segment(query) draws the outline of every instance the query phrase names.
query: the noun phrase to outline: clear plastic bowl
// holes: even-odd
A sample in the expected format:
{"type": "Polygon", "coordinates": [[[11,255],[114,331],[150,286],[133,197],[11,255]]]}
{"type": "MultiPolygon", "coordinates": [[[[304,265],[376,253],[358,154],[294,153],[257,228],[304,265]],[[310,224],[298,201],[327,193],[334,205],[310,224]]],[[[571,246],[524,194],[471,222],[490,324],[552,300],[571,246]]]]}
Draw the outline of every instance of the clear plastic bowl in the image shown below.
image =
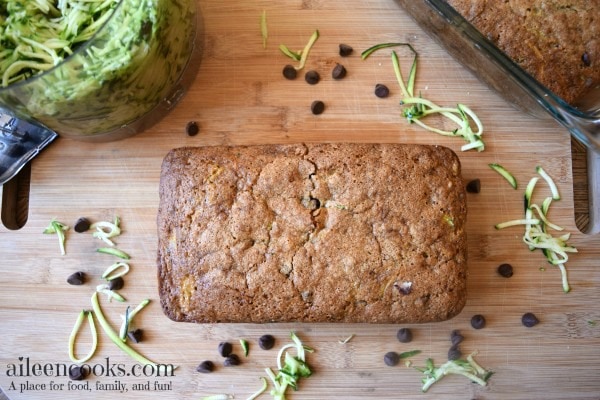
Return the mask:
{"type": "Polygon", "coordinates": [[[0,107],[17,117],[29,120],[33,119],[64,136],[76,139],[112,140],[138,133],[156,120],[156,108],[168,109],[179,99],[182,89],[180,83],[197,44],[198,19],[197,0],[120,0],[108,19],[91,38],[76,48],[74,53],[54,67],[40,74],[34,75],[25,80],[12,83],[0,89],[0,107]]]}

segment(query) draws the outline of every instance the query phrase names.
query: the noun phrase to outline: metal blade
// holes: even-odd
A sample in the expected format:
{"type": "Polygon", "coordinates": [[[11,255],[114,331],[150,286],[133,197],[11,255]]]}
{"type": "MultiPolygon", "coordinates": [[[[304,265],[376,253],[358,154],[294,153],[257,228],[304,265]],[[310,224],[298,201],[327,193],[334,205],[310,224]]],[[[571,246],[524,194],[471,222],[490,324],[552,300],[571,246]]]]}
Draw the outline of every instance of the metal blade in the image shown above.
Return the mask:
{"type": "Polygon", "coordinates": [[[0,109],[0,185],[2,185],[18,173],[21,168],[58,136],[57,133],[39,124],[21,119],[7,113],[0,109]]]}

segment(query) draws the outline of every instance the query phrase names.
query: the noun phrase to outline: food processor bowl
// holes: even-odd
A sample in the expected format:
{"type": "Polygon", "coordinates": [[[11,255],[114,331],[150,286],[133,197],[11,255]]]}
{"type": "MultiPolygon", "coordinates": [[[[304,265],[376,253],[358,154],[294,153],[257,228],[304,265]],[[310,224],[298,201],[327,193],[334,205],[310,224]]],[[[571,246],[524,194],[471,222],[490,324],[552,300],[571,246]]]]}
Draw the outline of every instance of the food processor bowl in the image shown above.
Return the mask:
{"type": "MultiPolygon", "coordinates": [[[[27,71],[15,74],[16,68],[2,74],[0,90],[0,118],[3,138],[0,143],[0,175],[3,183],[23,164],[31,158],[31,149],[36,148],[35,154],[41,150],[41,146],[51,142],[49,131],[75,140],[102,141],[116,140],[139,133],[155,123],[173,108],[193,79],[198,61],[200,48],[199,32],[201,28],[197,0],[114,0],[109,11],[93,23],[99,25],[87,40],[74,44],[72,53],[44,72],[27,71]],[[21,142],[22,133],[15,135],[17,125],[27,129],[27,142],[21,142]],[[29,157],[14,157],[15,143],[22,147],[20,151],[29,157]],[[9,159],[6,154],[12,151],[14,155],[9,159]]],[[[25,7],[27,1],[16,2],[25,7]]]]}

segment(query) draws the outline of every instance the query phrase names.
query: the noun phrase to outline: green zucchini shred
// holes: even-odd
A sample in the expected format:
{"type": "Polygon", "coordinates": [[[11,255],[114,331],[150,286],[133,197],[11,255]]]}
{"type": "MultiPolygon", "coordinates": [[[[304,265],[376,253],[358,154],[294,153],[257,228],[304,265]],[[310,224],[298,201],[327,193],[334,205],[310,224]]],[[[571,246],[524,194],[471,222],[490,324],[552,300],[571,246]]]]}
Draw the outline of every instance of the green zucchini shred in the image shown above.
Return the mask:
{"type": "Polygon", "coordinates": [[[260,27],[262,39],[263,48],[266,49],[267,45],[268,34],[267,17],[266,10],[263,10],[260,20],[260,27]]]}
{"type": "MultiPolygon", "coordinates": [[[[563,292],[567,293],[571,291],[567,274],[566,263],[569,258],[568,254],[577,252],[576,248],[568,244],[571,235],[567,233],[555,237],[550,230],[562,232],[564,228],[553,223],[549,220],[548,215],[552,201],[560,199],[558,189],[552,179],[539,165],[535,171],[546,181],[553,195],[545,198],[540,206],[533,201],[534,190],[539,180],[537,176],[531,178],[525,190],[524,197],[525,214],[523,218],[495,224],[495,229],[502,229],[518,225],[524,225],[525,229],[522,239],[531,251],[539,249],[550,264],[556,266],[561,274],[561,283],[563,292]]],[[[510,181],[511,177],[515,182],[516,189],[516,181],[511,174],[498,164],[490,164],[490,166],[510,181]]]]}
{"type": "Polygon", "coordinates": [[[462,151],[472,150],[483,151],[485,146],[481,138],[483,131],[483,126],[477,115],[467,106],[459,103],[454,107],[441,107],[429,100],[422,98],[420,94],[416,97],[414,89],[416,78],[418,54],[409,43],[383,43],[371,47],[362,52],[361,56],[363,60],[376,51],[385,48],[399,46],[407,46],[413,54],[413,60],[406,83],[403,76],[398,55],[394,49],[391,54],[393,69],[403,96],[400,103],[402,107],[401,115],[406,118],[409,124],[415,124],[431,132],[446,136],[456,136],[461,137],[468,143],[460,147],[462,151]],[[429,125],[421,120],[431,114],[439,114],[454,123],[457,127],[451,130],[444,130],[429,125]],[[476,127],[477,131],[473,131],[472,124],[476,127]]]}
{"type": "Polygon", "coordinates": [[[513,174],[508,171],[505,167],[497,163],[491,163],[487,165],[492,169],[498,173],[504,178],[506,179],[509,184],[514,188],[512,189],[517,189],[518,186],[517,181],[513,174]]]}
{"type": "Polygon", "coordinates": [[[55,219],[52,219],[49,225],[44,229],[43,234],[56,234],[58,238],[61,255],[66,255],[66,251],[65,246],[66,239],[65,232],[69,230],[69,226],[66,225],[60,222],[55,219]]]}
{"type": "Polygon", "coordinates": [[[426,360],[426,366],[423,368],[414,368],[416,369],[424,374],[422,381],[423,385],[421,391],[425,392],[434,384],[439,381],[444,377],[452,374],[465,376],[473,382],[482,386],[486,386],[489,379],[492,376],[493,372],[483,368],[473,359],[477,352],[473,352],[466,359],[450,360],[437,367],[434,364],[433,360],[430,358],[426,360]]]}
{"type": "Polygon", "coordinates": [[[278,370],[276,375],[271,368],[266,367],[265,371],[270,379],[274,388],[269,392],[275,400],[285,400],[285,394],[289,386],[294,390],[298,390],[298,381],[302,378],[306,378],[312,376],[312,371],[306,361],[306,353],[315,351],[312,348],[305,346],[294,332],[290,333],[293,343],[285,345],[280,349],[277,359],[278,370]],[[291,356],[287,350],[292,348],[296,350],[296,356],[291,356]]]}

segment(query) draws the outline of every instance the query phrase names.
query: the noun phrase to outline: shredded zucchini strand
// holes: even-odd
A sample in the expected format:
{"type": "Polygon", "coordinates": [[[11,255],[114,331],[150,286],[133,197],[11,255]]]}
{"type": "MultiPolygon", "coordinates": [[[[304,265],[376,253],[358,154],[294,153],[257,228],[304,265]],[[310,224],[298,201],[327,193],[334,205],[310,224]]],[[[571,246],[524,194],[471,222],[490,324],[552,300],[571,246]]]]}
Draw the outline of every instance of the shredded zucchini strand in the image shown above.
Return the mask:
{"type": "Polygon", "coordinates": [[[93,317],[93,313],[88,310],[82,310],[79,315],[74,326],[69,338],[69,356],[71,360],[75,363],[83,363],[89,360],[94,355],[97,348],[98,341],[98,337],[96,328],[93,317]],[[76,339],[82,324],[87,315],[88,324],[92,335],[92,345],[90,350],[86,356],[82,358],[77,358],[75,355],[75,345],[76,339]]]}
{"type": "MultiPolygon", "coordinates": [[[[483,130],[483,125],[475,113],[470,108],[463,104],[457,104],[455,108],[447,107],[441,107],[429,100],[414,95],[414,87],[416,78],[417,60],[417,53],[409,46],[413,52],[414,56],[407,83],[405,84],[398,56],[396,52],[392,50],[392,63],[394,72],[402,93],[403,98],[400,103],[403,107],[402,114],[410,123],[414,123],[431,132],[446,136],[459,136],[469,143],[461,146],[462,151],[472,150],[483,151],[485,147],[481,137],[483,130]],[[439,114],[453,122],[457,127],[453,130],[445,130],[433,127],[421,121],[420,119],[433,114],[439,114]],[[472,123],[476,126],[477,130],[473,132],[472,123]]],[[[372,52],[380,48],[393,46],[398,44],[391,43],[374,46],[363,53],[363,59],[372,52]]]]}
{"type": "Polygon", "coordinates": [[[107,21],[119,0],[58,0],[56,8],[53,1],[43,0],[33,1],[15,1],[5,2],[6,17],[0,20],[0,49],[13,51],[14,55],[10,62],[0,62],[0,73],[2,73],[2,87],[17,81],[26,79],[30,76],[47,70],[58,64],[71,54],[78,43],[88,40],[107,21]]]}

